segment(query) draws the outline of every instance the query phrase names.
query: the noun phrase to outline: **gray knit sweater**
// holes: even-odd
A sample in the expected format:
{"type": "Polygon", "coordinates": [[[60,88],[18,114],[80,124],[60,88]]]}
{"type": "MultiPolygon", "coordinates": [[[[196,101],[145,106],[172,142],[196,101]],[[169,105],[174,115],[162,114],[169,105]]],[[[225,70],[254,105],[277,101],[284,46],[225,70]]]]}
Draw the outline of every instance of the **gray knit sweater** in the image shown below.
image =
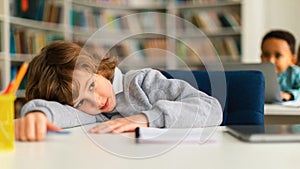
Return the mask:
{"type": "Polygon", "coordinates": [[[125,117],[142,113],[147,116],[150,127],[182,128],[211,126],[220,125],[222,121],[222,109],[218,101],[214,98],[194,88],[185,81],[174,79],[167,79],[158,71],[151,69],[143,69],[130,71],[123,75],[117,68],[116,71],[113,82],[113,88],[116,95],[117,103],[116,107],[112,112],[102,113],[95,115],[90,115],[80,111],[70,106],[61,104],[57,102],[38,99],[32,100],[25,104],[21,111],[21,115],[23,116],[32,111],[40,111],[44,112],[51,122],[56,125],[63,128],[74,127],[80,125],[105,121],[121,117],[125,117]]]}

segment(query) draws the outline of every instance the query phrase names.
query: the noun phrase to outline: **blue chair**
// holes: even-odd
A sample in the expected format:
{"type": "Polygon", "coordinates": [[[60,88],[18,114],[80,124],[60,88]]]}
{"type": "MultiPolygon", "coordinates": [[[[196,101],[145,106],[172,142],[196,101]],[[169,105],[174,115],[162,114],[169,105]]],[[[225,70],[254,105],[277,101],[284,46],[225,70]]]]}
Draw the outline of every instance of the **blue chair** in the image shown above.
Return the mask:
{"type": "Polygon", "coordinates": [[[264,125],[264,97],[265,83],[263,73],[259,71],[250,70],[244,71],[215,71],[195,70],[191,71],[179,70],[161,70],[162,74],[169,78],[173,78],[180,79],[184,80],[188,82],[193,86],[209,95],[211,95],[219,100],[223,108],[223,120],[221,125],[264,125]],[[216,92],[212,93],[211,79],[221,79],[223,75],[225,83],[220,82],[220,83],[216,80],[213,82],[215,86],[220,86],[216,88],[221,88],[226,91],[220,92],[216,92]]]}

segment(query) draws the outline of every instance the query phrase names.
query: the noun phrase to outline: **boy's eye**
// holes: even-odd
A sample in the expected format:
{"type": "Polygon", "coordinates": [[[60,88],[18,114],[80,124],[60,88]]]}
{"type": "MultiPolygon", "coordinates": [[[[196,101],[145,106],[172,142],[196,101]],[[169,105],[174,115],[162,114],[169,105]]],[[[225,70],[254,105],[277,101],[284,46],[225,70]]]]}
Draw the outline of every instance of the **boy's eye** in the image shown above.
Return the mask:
{"type": "Polygon", "coordinates": [[[276,59],[277,59],[281,57],[281,54],[278,53],[275,55],[276,59]]]}
{"type": "Polygon", "coordinates": [[[268,53],[264,53],[263,52],[262,57],[267,58],[271,57],[270,56],[268,53]]]}
{"type": "Polygon", "coordinates": [[[89,87],[89,90],[92,91],[93,90],[95,86],[95,82],[92,82],[89,87]]]}
{"type": "Polygon", "coordinates": [[[79,103],[74,107],[77,108],[78,108],[82,106],[84,102],[84,100],[80,100],[79,103]]]}

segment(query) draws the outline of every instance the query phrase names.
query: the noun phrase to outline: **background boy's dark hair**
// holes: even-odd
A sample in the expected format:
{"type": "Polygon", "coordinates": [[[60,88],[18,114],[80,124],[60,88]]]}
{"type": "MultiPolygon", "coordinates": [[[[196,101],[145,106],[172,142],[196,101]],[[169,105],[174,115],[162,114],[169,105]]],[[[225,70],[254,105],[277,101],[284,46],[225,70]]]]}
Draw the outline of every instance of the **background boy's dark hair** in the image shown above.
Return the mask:
{"type": "Polygon", "coordinates": [[[265,40],[272,38],[276,38],[280,39],[285,40],[288,44],[293,55],[294,53],[295,55],[295,45],[296,41],[295,38],[292,33],[289,32],[284,30],[273,30],[269,32],[263,37],[261,45],[262,46],[265,40]]]}

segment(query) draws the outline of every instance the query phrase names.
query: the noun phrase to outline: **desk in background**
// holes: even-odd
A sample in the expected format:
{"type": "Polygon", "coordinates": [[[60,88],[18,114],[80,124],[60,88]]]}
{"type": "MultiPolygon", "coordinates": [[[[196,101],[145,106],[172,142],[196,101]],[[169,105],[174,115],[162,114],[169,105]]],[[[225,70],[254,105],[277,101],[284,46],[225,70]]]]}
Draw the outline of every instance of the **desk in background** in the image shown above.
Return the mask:
{"type": "Polygon", "coordinates": [[[273,104],[265,104],[264,110],[265,110],[264,114],[265,114],[264,118],[265,120],[265,124],[300,124],[300,108],[298,107],[291,107],[273,104]]]}
{"type": "MultiPolygon", "coordinates": [[[[14,152],[0,154],[0,163],[1,169],[81,169],[85,168],[92,169],[110,169],[115,168],[142,169],[140,168],[153,169],[159,168],[166,169],[179,169],[186,168],[191,169],[196,168],[213,169],[217,168],[226,169],[257,169],[264,168],[281,169],[285,168],[292,169],[299,168],[300,143],[274,143],[270,144],[264,143],[251,143],[241,142],[227,133],[225,127],[218,127],[211,139],[216,141],[201,145],[197,144],[184,144],[178,145],[163,153],[150,158],[138,159],[132,159],[124,157],[119,157],[108,150],[100,147],[87,136],[80,127],[71,129],[71,135],[49,135],[45,142],[16,142],[16,148],[14,152]]],[[[135,144],[133,137],[133,133],[126,133],[121,135],[105,134],[92,136],[120,150],[124,150],[128,149],[137,152],[147,152],[157,148],[162,145],[156,144],[135,144]]]]}

